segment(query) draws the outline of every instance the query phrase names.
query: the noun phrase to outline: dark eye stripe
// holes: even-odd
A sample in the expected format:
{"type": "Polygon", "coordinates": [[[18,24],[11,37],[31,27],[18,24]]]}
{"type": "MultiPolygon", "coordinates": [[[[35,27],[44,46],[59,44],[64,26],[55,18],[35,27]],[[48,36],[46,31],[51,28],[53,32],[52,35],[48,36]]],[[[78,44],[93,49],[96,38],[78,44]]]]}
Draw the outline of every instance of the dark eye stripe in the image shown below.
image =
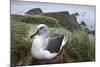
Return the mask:
{"type": "Polygon", "coordinates": [[[45,27],[40,27],[40,29],[43,29],[45,27]]]}

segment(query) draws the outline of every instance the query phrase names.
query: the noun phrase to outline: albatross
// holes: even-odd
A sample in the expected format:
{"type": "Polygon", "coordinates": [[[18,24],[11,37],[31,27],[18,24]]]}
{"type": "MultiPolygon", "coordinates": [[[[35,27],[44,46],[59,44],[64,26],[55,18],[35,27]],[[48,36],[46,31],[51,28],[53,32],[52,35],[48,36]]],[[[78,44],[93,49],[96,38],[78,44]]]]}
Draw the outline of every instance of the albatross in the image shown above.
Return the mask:
{"type": "Polygon", "coordinates": [[[48,34],[48,29],[47,25],[43,24],[39,24],[36,29],[34,33],[34,34],[31,35],[31,37],[32,39],[34,35],[36,37],[33,39],[31,51],[32,55],[33,58],[41,60],[49,60],[55,58],[59,53],[60,52],[67,41],[68,39],[69,38],[62,34],[57,35],[53,37],[50,37],[48,34]]]}

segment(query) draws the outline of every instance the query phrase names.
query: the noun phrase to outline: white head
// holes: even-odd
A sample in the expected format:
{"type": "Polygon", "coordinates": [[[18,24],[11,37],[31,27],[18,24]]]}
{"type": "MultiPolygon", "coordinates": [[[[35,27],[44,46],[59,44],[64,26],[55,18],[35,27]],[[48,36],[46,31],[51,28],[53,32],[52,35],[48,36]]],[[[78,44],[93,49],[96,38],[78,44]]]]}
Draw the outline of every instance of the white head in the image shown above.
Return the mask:
{"type": "Polygon", "coordinates": [[[34,35],[44,35],[48,34],[48,27],[44,24],[39,24],[36,29],[36,30],[32,36],[31,35],[31,39],[34,35]]]}

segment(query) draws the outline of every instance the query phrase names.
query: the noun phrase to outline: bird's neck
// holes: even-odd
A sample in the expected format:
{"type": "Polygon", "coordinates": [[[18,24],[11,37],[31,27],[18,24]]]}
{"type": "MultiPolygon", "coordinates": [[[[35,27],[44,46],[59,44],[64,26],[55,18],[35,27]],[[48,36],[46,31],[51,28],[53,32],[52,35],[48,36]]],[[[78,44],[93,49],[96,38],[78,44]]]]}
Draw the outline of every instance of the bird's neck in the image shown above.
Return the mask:
{"type": "Polygon", "coordinates": [[[43,33],[45,34],[38,35],[36,36],[44,37],[42,38],[47,38],[48,37],[48,33],[43,33]]]}

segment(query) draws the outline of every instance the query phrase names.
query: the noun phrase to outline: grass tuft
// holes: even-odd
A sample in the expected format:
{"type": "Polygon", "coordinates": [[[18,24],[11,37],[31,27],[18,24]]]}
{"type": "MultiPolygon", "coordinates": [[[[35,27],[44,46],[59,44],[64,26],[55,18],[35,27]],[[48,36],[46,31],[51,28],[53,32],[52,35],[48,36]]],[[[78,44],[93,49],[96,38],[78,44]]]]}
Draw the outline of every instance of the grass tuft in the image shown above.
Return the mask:
{"type": "Polygon", "coordinates": [[[80,62],[79,61],[81,62],[82,60],[83,62],[86,61],[95,61],[95,44],[93,40],[92,42],[89,38],[89,36],[86,32],[82,31],[78,31],[80,30],[76,31],[75,32],[71,34],[71,38],[68,42],[65,47],[66,53],[66,55],[68,55],[76,61],[80,62]]]}

